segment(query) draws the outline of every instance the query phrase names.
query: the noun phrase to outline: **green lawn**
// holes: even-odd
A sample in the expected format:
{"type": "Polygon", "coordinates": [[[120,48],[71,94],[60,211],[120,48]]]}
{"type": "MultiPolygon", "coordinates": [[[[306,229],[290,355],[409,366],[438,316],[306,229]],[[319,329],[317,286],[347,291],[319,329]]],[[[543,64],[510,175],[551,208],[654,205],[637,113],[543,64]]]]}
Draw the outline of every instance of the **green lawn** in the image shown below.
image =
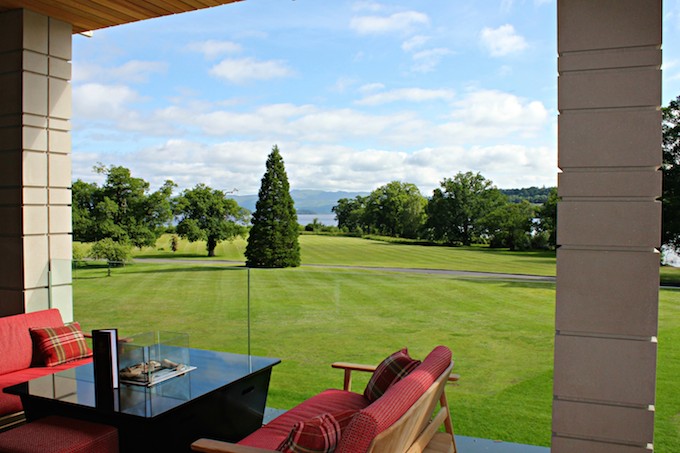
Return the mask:
{"type": "MultiPolygon", "coordinates": [[[[350,237],[311,235],[301,235],[302,265],[319,264],[355,266],[440,269],[524,274],[547,276],[556,276],[555,251],[512,252],[480,246],[466,247],[427,246],[372,240],[350,237]]],[[[170,235],[164,235],[158,242],[156,248],[146,248],[142,250],[135,250],[135,257],[166,258],[172,257],[185,259],[208,260],[204,242],[190,243],[180,239],[180,249],[174,254],[170,249],[170,235]]],[[[243,262],[246,243],[241,237],[233,241],[220,243],[216,249],[216,256],[210,260],[230,260],[243,262]]],[[[680,268],[660,267],[661,284],[665,285],[680,286],[680,268]]]]}
{"type": "MultiPolygon", "coordinates": [[[[249,277],[251,285],[252,353],[282,358],[282,363],[273,370],[268,406],[285,409],[324,389],[342,385],[342,374],[328,365],[335,360],[375,363],[396,349],[407,346],[414,357],[422,357],[437,344],[445,344],[454,351],[455,372],[461,374],[461,381],[447,389],[457,434],[539,445],[550,445],[551,425],[552,373],[554,322],[554,284],[466,280],[442,276],[352,270],[307,268],[247,271],[241,267],[200,263],[192,264],[135,264],[113,270],[112,277],[106,277],[106,269],[91,266],[76,271],[73,288],[75,317],[86,329],[117,326],[123,335],[153,330],[188,331],[193,347],[239,352],[247,351],[246,314],[249,277]]],[[[680,352],[671,346],[680,340],[680,291],[662,290],[661,295],[656,451],[680,451],[679,401],[676,376],[680,373],[680,352]]],[[[421,259],[402,252],[401,259],[411,263],[421,259]]],[[[354,390],[362,390],[366,380],[356,380],[354,390]]],[[[488,254],[477,252],[478,261],[491,260],[488,254]]],[[[306,261],[315,255],[302,247],[306,261]]],[[[443,249],[445,253],[461,249],[443,249]]]]}
{"type": "MultiPolygon", "coordinates": [[[[300,238],[303,265],[318,264],[379,267],[420,268],[511,273],[555,276],[555,252],[526,252],[518,253],[478,246],[470,247],[426,246],[339,236],[303,235],[300,238]]],[[[156,248],[147,248],[135,251],[135,256],[159,258],[175,257],[194,259],[208,259],[204,242],[190,243],[181,239],[178,252],[173,253],[170,248],[171,235],[165,235],[159,239],[156,248]]],[[[245,240],[240,237],[233,241],[220,243],[216,249],[216,256],[212,260],[227,260],[244,261],[245,240]]]]}

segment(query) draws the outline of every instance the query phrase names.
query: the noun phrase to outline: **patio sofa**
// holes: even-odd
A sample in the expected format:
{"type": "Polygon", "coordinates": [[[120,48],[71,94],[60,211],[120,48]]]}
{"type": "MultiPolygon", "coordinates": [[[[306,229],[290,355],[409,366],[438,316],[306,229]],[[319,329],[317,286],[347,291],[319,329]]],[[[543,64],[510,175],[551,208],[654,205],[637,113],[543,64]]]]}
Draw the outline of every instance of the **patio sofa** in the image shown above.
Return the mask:
{"type": "Polygon", "coordinates": [[[58,308],[39,311],[0,318],[0,427],[20,418],[23,410],[19,396],[4,393],[4,388],[35,378],[65,370],[91,361],[91,351],[85,343],[84,337],[77,322],[65,326],[58,308]]]}
{"type": "Polygon", "coordinates": [[[453,366],[451,352],[446,346],[438,346],[432,350],[422,362],[416,361],[400,369],[392,359],[401,352],[408,356],[406,349],[396,352],[376,367],[335,362],[332,367],[346,370],[344,390],[331,389],[314,396],[276,418],[236,444],[209,439],[199,439],[191,445],[193,450],[206,453],[224,452],[229,453],[262,453],[275,451],[292,452],[311,452],[360,453],[441,452],[452,453],[456,451],[449,409],[444,390],[448,380],[457,380],[457,376],[449,376],[453,366]],[[351,392],[351,371],[365,371],[374,372],[363,394],[351,392]],[[396,378],[380,376],[387,369],[393,371],[396,378]],[[438,432],[443,424],[446,432],[438,432]],[[376,392],[376,387],[383,388],[376,392]]]}

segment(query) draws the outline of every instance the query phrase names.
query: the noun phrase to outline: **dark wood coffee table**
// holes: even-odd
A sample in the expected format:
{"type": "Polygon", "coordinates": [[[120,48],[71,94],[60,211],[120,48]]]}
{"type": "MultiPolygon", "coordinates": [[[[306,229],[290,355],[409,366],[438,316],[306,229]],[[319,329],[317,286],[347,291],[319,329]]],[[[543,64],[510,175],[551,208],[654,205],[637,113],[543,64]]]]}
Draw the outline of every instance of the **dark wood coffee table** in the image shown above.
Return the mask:
{"type": "Polygon", "coordinates": [[[198,368],[184,375],[172,378],[151,387],[123,384],[114,393],[114,407],[96,404],[92,363],[6,388],[6,392],[20,396],[28,421],[50,415],[58,415],[110,424],[119,428],[121,452],[156,451],[190,451],[190,443],[201,437],[216,438],[233,442],[242,439],[262,425],[272,367],[281,361],[276,359],[196,349],[190,349],[189,364],[198,368]]]}

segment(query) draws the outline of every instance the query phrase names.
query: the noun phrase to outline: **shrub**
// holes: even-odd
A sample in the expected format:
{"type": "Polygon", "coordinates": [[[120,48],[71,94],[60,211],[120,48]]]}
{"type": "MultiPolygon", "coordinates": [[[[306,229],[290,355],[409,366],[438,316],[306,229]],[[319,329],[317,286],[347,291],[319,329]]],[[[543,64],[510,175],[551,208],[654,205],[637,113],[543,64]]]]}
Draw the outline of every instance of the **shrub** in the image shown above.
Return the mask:
{"type": "Polygon", "coordinates": [[[120,243],[114,241],[110,238],[106,238],[92,244],[90,252],[90,257],[94,259],[105,259],[110,262],[126,262],[131,260],[131,253],[130,246],[120,243]]]}
{"type": "Polygon", "coordinates": [[[72,257],[73,261],[80,261],[86,258],[90,253],[90,245],[78,242],[73,242],[72,247],[72,257]]]}

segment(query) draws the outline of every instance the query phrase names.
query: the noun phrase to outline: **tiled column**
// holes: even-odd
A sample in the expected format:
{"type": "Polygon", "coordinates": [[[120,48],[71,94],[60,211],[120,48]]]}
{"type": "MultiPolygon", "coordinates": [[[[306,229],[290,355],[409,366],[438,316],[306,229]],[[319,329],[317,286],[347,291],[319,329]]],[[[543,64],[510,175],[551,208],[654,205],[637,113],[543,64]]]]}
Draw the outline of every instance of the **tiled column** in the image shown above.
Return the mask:
{"type": "Polygon", "coordinates": [[[559,176],[558,234],[556,322],[552,452],[642,453],[651,451],[653,440],[657,336],[661,207],[657,199],[661,194],[661,70],[661,0],[558,0],[558,105],[559,109],[558,160],[562,172],[559,176]]]}
{"type": "Polygon", "coordinates": [[[59,308],[65,320],[72,320],[71,261],[71,158],[70,127],[71,105],[71,25],[25,10],[14,10],[0,14],[0,316],[54,307],[59,308]]]}

